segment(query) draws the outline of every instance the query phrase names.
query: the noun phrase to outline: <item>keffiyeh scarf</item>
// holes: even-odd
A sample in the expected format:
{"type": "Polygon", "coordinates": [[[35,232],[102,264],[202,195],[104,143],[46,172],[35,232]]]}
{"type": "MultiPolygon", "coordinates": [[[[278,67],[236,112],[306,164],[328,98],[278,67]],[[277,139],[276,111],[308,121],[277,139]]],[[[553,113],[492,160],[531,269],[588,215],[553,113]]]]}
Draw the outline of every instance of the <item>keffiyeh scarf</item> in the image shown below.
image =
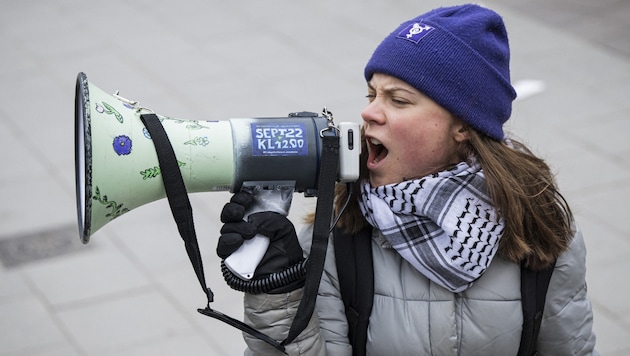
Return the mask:
{"type": "Polygon", "coordinates": [[[432,281],[454,292],[460,292],[470,287],[486,270],[496,253],[503,230],[504,222],[498,216],[487,192],[484,175],[479,164],[462,162],[452,169],[418,179],[372,188],[368,181],[362,182],[360,205],[363,215],[372,226],[380,230],[391,246],[416,269],[432,281]]]}

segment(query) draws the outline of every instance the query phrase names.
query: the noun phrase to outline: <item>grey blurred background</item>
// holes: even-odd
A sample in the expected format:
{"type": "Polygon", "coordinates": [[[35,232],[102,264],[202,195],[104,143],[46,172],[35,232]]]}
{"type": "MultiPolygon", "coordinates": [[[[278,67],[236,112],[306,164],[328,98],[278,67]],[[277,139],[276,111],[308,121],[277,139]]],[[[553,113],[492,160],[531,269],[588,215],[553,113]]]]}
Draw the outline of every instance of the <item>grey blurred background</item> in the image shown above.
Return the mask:
{"type": "MultiPolygon", "coordinates": [[[[241,355],[244,345],[239,331],[195,312],[205,303],[165,200],[156,201],[126,214],[98,231],[87,246],[78,242],[74,179],[74,88],[77,72],[84,71],[92,82],[109,93],[116,91],[164,115],[185,119],[225,119],[235,117],[282,116],[294,111],[320,111],[324,105],[334,112],[337,121],[359,121],[366,93],[362,70],[374,47],[399,23],[438,6],[461,3],[452,1],[288,1],[156,1],[0,0],[0,143],[0,263],[0,355],[241,355]]],[[[515,2],[492,0],[481,2],[503,15],[512,43],[512,79],[520,94],[507,129],[547,159],[557,173],[560,186],[574,210],[587,239],[589,292],[594,307],[598,349],[604,355],[630,354],[630,284],[626,275],[630,270],[630,207],[630,144],[627,139],[630,126],[630,2],[626,0],[526,0],[515,2]]],[[[242,318],[241,295],[224,286],[215,253],[219,211],[229,197],[229,193],[198,193],[191,196],[208,282],[217,296],[212,307],[237,318],[242,318]]],[[[314,209],[314,200],[296,195],[290,216],[298,226],[303,215],[314,209]]]]}

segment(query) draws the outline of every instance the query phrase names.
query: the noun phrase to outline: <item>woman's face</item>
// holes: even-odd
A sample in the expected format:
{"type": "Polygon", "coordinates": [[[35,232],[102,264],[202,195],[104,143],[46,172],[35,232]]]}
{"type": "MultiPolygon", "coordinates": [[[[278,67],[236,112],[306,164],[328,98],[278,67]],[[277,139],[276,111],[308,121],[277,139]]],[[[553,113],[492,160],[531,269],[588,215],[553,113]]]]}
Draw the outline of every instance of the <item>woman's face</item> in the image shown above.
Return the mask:
{"type": "Polygon", "coordinates": [[[405,82],[389,75],[375,73],[368,84],[368,95],[369,103],[362,113],[365,135],[368,151],[367,165],[370,182],[374,187],[422,177],[442,170],[460,162],[457,148],[459,143],[466,140],[468,136],[464,124],[435,102],[405,82]]]}

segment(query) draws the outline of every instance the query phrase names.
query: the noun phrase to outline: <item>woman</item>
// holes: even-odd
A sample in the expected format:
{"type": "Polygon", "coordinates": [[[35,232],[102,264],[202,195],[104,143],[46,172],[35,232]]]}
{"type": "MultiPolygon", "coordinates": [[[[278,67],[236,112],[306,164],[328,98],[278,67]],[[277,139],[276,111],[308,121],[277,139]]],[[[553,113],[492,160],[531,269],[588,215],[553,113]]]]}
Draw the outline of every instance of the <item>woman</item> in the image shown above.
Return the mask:
{"type": "MultiPolygon", "coordinates": [[[[443,355],[496,355],[517,354],[523,321],[521,309],[520,263],[538,271],[556,262],[548,292],[537,348],[539,355],[585,355],[595,353],[591,306],[587,298],[585,279],[585,246],[570,209],[558,191],[549,167],[521,144],[504,136],[503,125],[511,114],[511,104],[516,95],[510,83],[508,39],[501,17],[492,11],[472,4],[437,9],[399,25],[377,48],[365,68],[369,103],[362,113],[364,144],[361,179],[353,186],[356,193],[337,224],[351,234],[371,226],[374,273],[374,301],[368,329],[367,354],[380,355],[438,354],[443,355]]],[[[330,244],[314,317],[304,332],[286,348],[290,355],[352,355],[343,303],[340,298],[333,244],[330,244]]],[[[224,259],[235,248],[233,231],[245,236],[256,231],[274,235],[272,245],[277,242],[284,247],[264,259],[261,268],[266,273],[296,264],[302,259],[291,224],[270,213],[250,216],[249,234],[234,223],[243,216],[221,217],[226,224],[217,251],[224,259]]],[[[285,337],[303,292],[298,283],[264,294],[245,294],[246,322],[280,341],[285,337]]],[[[277,354],[276,350],[261,341],[246,335],[247,354],[277,354]]],[[[339,186],[336,199],[338,212],[348,195],[345,186],[339,186]]],[[[247,205],[240,197],[227,205],[247,205]]],[[[311,237],[310,229],[301,234],[303,241],[311,237]]]]}

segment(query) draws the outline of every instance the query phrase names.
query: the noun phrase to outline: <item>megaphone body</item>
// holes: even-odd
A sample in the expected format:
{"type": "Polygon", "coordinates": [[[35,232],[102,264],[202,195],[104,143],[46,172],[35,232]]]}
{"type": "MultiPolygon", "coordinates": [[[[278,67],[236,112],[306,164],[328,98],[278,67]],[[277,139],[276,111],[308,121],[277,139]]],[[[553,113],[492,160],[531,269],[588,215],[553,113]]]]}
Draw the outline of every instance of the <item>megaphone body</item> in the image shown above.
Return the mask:
{"type": "MultiPolygon", "coordinates": [[[[301,112],[284,117],[232,119],[220,121],[184,120],[158,115],[174,151],[187,192],[239,191],[245,186],[259,186],[269,182],[279,182],[278,187],[289,181],[294,190],[308,195],[316,193],[321,146],[320,133],[330,128],[330,118],[312,113],[301,112]]],[[[138,207],[166,196],[155,146],[150,134],[141,120],[141,115],[152,112],[116,94],[110,95],[88,81],[85,73],[79,73],[76,84],[75,109],[75,152],[77,207],[79,228],[82,241],[86,244],[96,231],[112,220],[138,207]]],[[[359,128],[357,124],[345,123],[347,130],[344,140],[349,141],[340,151],[345,180],[357,179],[358,175],[359,128]]]]}

